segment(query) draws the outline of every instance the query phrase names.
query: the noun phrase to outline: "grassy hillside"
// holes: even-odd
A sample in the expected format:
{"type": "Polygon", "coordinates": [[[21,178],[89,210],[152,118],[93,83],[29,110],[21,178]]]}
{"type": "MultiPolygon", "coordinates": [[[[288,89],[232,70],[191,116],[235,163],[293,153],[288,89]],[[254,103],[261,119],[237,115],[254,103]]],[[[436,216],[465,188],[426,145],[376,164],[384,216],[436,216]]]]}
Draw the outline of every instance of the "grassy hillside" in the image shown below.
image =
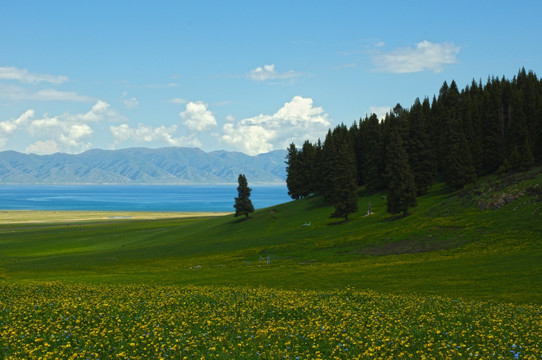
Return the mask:
{"type": "Polygon", "coordinates": [[[382,292],[409,293],[510,301],[542,303],[542,169],[538,168],[529,172],[510,176],[493,176],[480,180],[476,185],[457,193],[452,193],[442,185],[435,185],[429,193],[418,199],[418,205],[407,218],[390,216],[386,211],[383,194],[369,195],[360,190],[359,211],[347,224],[328,218],[333,209],[324,205],[320,198],[309,198],[257,211],[249,221],[240,221],[232,216],[209,218],[186,218],[143,221],[133,219],[95,222],[65,223],[7,224],[0,218],[0,279],[6,282],[27,282],[57,280],[68,282],[174,284],[260,286],[283,288],[328,289],[350,286],[382,292]],[[365,216],[370,201],[374,215],[365,216]],[[302,227],[307,222],[312,226],[302,227]]]}

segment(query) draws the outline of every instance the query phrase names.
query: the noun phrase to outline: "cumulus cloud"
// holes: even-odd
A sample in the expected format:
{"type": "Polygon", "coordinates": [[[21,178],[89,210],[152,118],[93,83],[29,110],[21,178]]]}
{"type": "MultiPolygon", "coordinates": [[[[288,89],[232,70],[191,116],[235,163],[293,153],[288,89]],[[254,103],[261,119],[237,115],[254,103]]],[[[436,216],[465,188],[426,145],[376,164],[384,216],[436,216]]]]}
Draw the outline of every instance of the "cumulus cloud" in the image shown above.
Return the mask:
{"type": "Polygon", "coordinates": [[[125,118],[115,110],[111,108],[110,104],[102,100],[98,100],[87,113],[71,115],[67,114],[65,116],[66,119],[75,122],[89,122],[110,121],[117,122],[121,121],[125,121],[125,118]]]}
{"type": "Polygon", "coordinates": [[[91,140],[95,133],[93,127],[102,122],[114,122],[123,121],[126,119],[115,110],[106,102],[99,100],[90,108],[88,112],[72,114],[73,113],[66,113],[58,115],[51,115],[45,114],[41,116],[36,116],[35,111],[30,109],[21,114],[18,118],[0,122],[0,146],[6,143],[7,136],[15,132],[25,131],[30,138],[29,142],[34,142],[27,147],[27,152],[33,152],[42,154],[60,151],[71,153],[78,153],[90,149],[92,145],[91,140]]]}
{"type": "Polygon", "coordinates": [[[183,124],[192,130],[203,131],[211,128],[216,126],[217,124],[216,120],[212,112],[207,109],[207,105],[201,102],[190,102],[186,104],[186,110],[179,113],[179,114],[183,121],[183,124]]]}
{"type": "Polygon", "coordinates": [[[200,147],[201,143],[193,135],[186,137],[175,137],[175,133],[177,132],[177,126],[175,125],[168,127],[163,126],[157,127],[150,127],[139,124],[138,127],[131,127],[127,124],[122,124],[118,126],[110,126],[110,130],[115,140],[115,144],[131,141],[142,143],[161,142],[165,141],[169,146],[185,146],[200,147]]]}
{"type": "Polygon", "coordinates": [[[59,150],[57,144],[54,140],[49,140],[45,141],[37,141],[34,143],[26,147],[25,152],[28,153],[32,153],[40,155],[44,155],[51,154],[59,152],[59,150]]]}
{"type": "Polygon", "coordinates": [[[280,73],[275,70],[275,64],[271,64],[269,65],[265,65],[262,67],[258,67],[252,70],[248,73],[247,77],[253,81],[262,82],[270,80],[283,80],[293,78],[300,75],[292,71],[280,73]]]}
{"type": "Polygon", "coordinates": [[[86,149],[91,145],[87,144],[81,144],[82,139],[90,137],[94,131],[86,124],[75,124],[65,129],[65,133],[60,134],[60,141],[64,144],[69,148],[84,148],[86,149]]]}
{"type": "Polygon", "coordinates": [[[0,122],[0,136],[4,135],[8,135],[12,133],[19,127],[24,124],[28,123],[29,119],[34,118],[34,110],[30,109],[26,111],[19,117],[17,119],[4,121],[0,122]]]}
{"type": "Polygon", "coordinates": [[[453,64],[457,62],[456,57],[460,48],[452,43],[433,43],[426,40],[418,43],[413,47],[400,48],[387,52],[383,52],[379,51],[374,53],[372,59],[377,71],[396,73],[408,73],[419,72],[428,70],[437,73],[442,71],[444,65],[453,64]]]}
{"type": "Polygon", "coordinates": [[[34,84],[42,82],[46,82],[54,84],[59,84],[68,81],[68,77],[64,76],[60,76],[47,74],[42,74],[32,73],[25,69],[20,69],[16,67],[0,67],[0,79],[15,80],[24,83],[30,83],[34,84]]]}
{"type": "Polygon", "coordinates": [[[32,120],[28,126],[28,130],[31,135],[42,139],[29,146],[27,152],[35,152],[37,148],[41,154],[46,153],[44,149],[54,149],[54,152],[61,150],[70,153],[76,153],[91,149],[91,142],[87,140],[92,136],[94,132],[88,124],[82,123],[74,123],[59,117],[45,117],[32,120]]]}
{"type": "Polygon", "coordinates": [[[328,129],[330,125],[327,114],[322,107],[313,107],[313,99],[296,96],[291,101],[286,103],[274,115],[267,115],[261,114],[251,118],[244,119],[236,123],[231,121],[223,125],[222,141],[250,155],[255,155],[277,149],[286,149],[291,142],[301,145],[306,140],[314,141],[328,129]]]}

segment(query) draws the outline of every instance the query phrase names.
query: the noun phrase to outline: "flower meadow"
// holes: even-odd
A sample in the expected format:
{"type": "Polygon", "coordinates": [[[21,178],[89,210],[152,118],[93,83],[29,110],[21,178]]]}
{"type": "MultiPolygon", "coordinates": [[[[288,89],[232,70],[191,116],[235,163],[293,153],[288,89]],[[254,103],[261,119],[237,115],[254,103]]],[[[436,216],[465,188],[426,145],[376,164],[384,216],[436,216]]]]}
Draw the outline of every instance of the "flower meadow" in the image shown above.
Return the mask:
{"type": "Polygon", "coordinates": [[[280,290],[267,288],[130,285],[105,285],[45,283],[41,284],[0,284],[0,358],[7,359],[374,359],[466,359],[542,359],[542,307],[538,305],[524,305],[420,296],[382,294],[350,288],[332,291],[280,290]]]}

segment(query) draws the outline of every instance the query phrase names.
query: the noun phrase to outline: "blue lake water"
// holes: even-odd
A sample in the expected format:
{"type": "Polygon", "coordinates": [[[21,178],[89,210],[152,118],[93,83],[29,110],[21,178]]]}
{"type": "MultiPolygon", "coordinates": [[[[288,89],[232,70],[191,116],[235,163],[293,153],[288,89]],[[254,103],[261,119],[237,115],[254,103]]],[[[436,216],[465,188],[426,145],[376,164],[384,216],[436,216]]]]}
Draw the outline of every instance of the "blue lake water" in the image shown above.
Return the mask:
{"type": "MultiPolygon", "coordinates": [[[[234,199],[237,195],[237,185],[107,185],[72,185],[68,186],[28,185],[0,185],[0,209],[9,210],[77,210],[102,211],[161,211],[180,212],[233,211],[234,199]]],[[[264,186],[248,186],[252,188],[251,199],[256,209],[268,207],[289,201],[286,185],[264,186]]]]}

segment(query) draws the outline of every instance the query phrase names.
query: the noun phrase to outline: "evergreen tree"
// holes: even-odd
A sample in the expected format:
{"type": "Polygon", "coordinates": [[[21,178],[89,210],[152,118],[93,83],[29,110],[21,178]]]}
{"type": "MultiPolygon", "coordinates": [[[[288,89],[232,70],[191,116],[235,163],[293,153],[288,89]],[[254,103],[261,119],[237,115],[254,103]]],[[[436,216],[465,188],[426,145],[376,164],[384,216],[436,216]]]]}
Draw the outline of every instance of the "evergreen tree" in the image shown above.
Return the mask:
{"type": "Polygon", "coordinates": [[[409,164],[414,177],[417,190],[419,196],[427,191],[433,180],[435,168],[435,158],[432,144],[427,124],[419,98],[417,98],[410,111],[409,118],[409,135],[407,145],[409,160],[409,164]]]}
{"type": "Polygon", "coordinates": [[[235,198],[235,202],[234,207],[236,211],[234,216],[236,217],[244,215],[248,218],[250,213],[254,213],[254,208],[252,203],[250,199],[251,191],[252,189],[248,187],[247,179],[244,174],[240,174],[238,178],[238,187],[237,189],[238,193],[238,197],[235,198]]]}
{"type": "Polygon", "coordinates": [[[521,148],[521,150],[519,166],[520,169],[525,170],[531,167],[534,163],[534,158],[530,143],[528,137],[526,137],[523,145],[521,148]]]}
{"type": "Polygon", "coordinates": [[[463,186],[476,180],[476,173],[471,156],[470,149],[465,136],[462,122],[460,116],[460,95],[454,80],[452,82],[446,94],[446,103],[448,107],[443,110],[443,119],[445,122],[442,148],[443,146],[444,161],[442,167],[445,182],[450,186],[456,189],[462,188],[463,186]]]}
{"type": "Polygon", "coordinates": [[[387,196],[387,211],[392,214],[402,213],[406,217],[410,208],[416,206],[416,187],[413,175],[410,168],[407,154],[397,128],[393,128],[390,135],[390,141],[387,152],[387,177],[389,182],[387,196]]]}
{"type": "Polygon", "coordinates": [[[335,208],[335,212],[331,214],[331,218],[338,218],[343,217],[345,221],[348,221],[349,214],[356,212],[358,210],[357,193],[357,183],[356,160],[353,147],[348,136],[346,137],[340,145],[335,159],[334,168],[334,176],[332,184],[333,188],[333,199],[332,204],[335,208]]]}
{"type": "Polygon", "coordinates": [[[286,169],[287,175],[286,182],[288,190],[288,194],[291,198],[295,200],[301,198],[302,184],[302,165],[300,159],[299,153],[294,143],[292,143],[288,149],[288,153],[285,161],[287,165],[286,169]]]}
{"type": "Polygon", "coordinates": [[[299,153],[299,157],[301,172],[300,195],[302,197],[307,197],[315,192],[315,178],[317,177],[316,170],[316,163],[315,165],[316,157],[316,151],[315,146],[311,144],[309,140],[306,140],[303,145],[301,150],[299,153]]]}
{"type": "Polygon", "coordinates": [[[483,167],[481,174],[486,174],[495,171],[503,161],[503,130],[502,100],[500,86],[497,81],[488,82],[484,90],[482,123],[481,126],[482,132],[483,154],[483,167]]]}
{"type": "Polygon", "coordinates": [[[519,152],[517,146],[514,146],[509,156],[505,159],[504,166],[505,170],[508,171],[515,171],[519,169],[521,160],[519,152]]]}
{"type": "Polygon", "coordinates": [[[451,144],[448,150],[447,157],[447,166],[444,175],[445,182],[451,187],[455,189],[460,189],[465,185],[474,182],[476,179],[476,172],[472,162],[472,158],[469,151],[467,141],[463,133],[451,133],[451,144]]]}
{"type": "Polygon", "coordinates": [[[359,126],[363,133],[362,138],[364,146],[364,152],[360,155],[363,159],[361,170],[365,186],[371,191],[381,190],[385,186],[384,183],[383,174],[385,171],[382,131],[378,118],[376,114],[373,114],[368,118],[359,126]]]}
{"type": "Polygon", "coordinates": [[[332,204],[334,200],[333,184],[336,170],[333,166],[336,164],[337,150],[335,142],[335,139],[331,130],[329,130],[323,143],[321,154],[322,160],[320,166],[320,178],[318,191],[324,198],[327,203],[332,204]]]}

